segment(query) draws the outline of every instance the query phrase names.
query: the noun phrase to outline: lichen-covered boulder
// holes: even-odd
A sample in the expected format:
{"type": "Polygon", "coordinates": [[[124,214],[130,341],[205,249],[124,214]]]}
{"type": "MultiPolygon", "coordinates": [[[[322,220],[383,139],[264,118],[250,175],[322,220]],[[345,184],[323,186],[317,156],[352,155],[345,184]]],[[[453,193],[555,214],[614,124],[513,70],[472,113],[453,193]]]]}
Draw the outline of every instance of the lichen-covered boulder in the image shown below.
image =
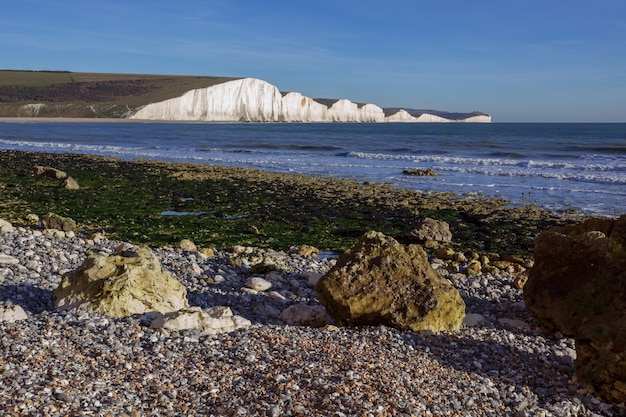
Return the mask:
{"type": "Polygon", "coordinates": [[[327,313],[340,325],[386,325],[397,328],[417,331],[428,330],[433,332],[459,329],[465,315],[465,304],[459,293],[450,282],[438,275],[430,266],[426,254],[420,245],[402,245],[394,239],[377,232],[368,232],[360,238],[355,247],[340,255],[335,266],[323,277],[319,280],[315,287],[320,301],[326,308],[327,313]]]}
{"type": "Polygon", "coordinates": [[[54,292],[55,307],[59,310],[81,308],[91,311],[95,311],[110,317],[124,317],[153,311],[163,313],[173,312],[188,307],[185,288],[162,268],[158,260],[149,248],[138,248],[134,250],[126,250],[113,255],[90,254],[81,266],[76,270],[65,274],[59,286],[54,292]]]}
{"type": "Polygon", "coordinates": [[[590,219],[577,225],[553,228],[539,234],[535,240],[535,262],[524,288],[525,303],[543,325],[552,330],[557,330],[576,339],[577,358],[575,363],[577,375],[580,381],[611,401],[616,402],[626,402],[626,214],[618,219],[590,219]]]}

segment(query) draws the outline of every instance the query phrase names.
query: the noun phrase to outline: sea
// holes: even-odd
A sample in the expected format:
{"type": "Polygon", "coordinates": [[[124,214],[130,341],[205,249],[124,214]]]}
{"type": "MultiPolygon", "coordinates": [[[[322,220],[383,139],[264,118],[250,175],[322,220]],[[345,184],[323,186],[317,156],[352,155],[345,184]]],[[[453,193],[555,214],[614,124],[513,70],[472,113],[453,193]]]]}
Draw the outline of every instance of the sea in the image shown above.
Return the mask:
{"type": "Polygon", "coordinates": [[[428,192],[451,192],[461,197],[500,197],[508,200],[512,207],[531,204],[560,213],[616,217],[626,213],[626,123],[424,123],[236,123],[52,122],[0,122],[0,149],[105,155],[128,159],[143,158],[167,161],[245,167],[278,172],[353,179],[362,182],[383,182],[395,187],[428,192]],[[438,176],[405,176],[404,170],[434,169],[438,176]]]}

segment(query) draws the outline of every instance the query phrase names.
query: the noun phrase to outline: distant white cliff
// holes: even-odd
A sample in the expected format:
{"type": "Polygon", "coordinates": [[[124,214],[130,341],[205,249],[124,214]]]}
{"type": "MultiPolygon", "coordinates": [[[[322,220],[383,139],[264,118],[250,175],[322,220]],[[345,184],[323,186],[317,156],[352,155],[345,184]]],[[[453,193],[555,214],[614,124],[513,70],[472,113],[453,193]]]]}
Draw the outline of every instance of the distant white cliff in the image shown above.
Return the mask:
{"type": "Polygon", "coordinates": [[[478,115],[460,119],[451,119],[436,115],[427,113],[423,113],[418,116],[411,115],[408,111],[401,109],[395,113],[385,117],[385,122],[430,122],[428,123],[437,122],[454,122],[487,123],[491,123],[491,116],[487,115],[478,115]]]}
{"type": "MultiPolygon", "coordinates": [[[[373,104],[358,104],[346,99],[317,101],[296,92],[283,94],[274,86],[262,80],[251,78],[245,78],[190,91],[178,97],[146,105],[129,118],[147,120],[182,121],[239,122],[409,122],[449,122],[458,121],[426,113],[416,117],[403,110],[386,117],[383,109],[373,104]]],[[[475,116],[461,121],[491,122],[490,116],[475,116]]]]}

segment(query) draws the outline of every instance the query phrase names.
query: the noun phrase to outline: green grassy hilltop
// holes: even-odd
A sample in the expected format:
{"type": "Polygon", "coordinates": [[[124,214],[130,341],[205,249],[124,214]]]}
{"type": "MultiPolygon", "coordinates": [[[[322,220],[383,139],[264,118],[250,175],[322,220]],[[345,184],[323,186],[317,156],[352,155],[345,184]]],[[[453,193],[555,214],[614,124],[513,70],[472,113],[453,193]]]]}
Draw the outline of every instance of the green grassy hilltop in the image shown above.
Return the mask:
{"type": "Polygon", "coordinates": [[[0,117],[65,117],[116,118],[125,117],[139,107],[151,103],[179,96],[192,89],[203,88],[237,79],[232,77],[161,75],[89,73],[83,73],[64,71],[28,71],[0,70],[0,117]]]}

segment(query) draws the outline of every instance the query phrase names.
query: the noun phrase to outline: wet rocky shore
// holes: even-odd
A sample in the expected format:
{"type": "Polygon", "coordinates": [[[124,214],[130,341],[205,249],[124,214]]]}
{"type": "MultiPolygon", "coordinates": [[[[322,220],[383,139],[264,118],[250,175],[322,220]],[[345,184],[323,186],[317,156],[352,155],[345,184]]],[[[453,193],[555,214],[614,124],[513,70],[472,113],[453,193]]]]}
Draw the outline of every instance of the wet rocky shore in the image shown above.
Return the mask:
{"type": "Polygon", "coordinates": [[[368,230],[380,230],[406,243],[420,220],[429,216],[450,223],[452,254],[494,252],[529,259],[535,234],[548,227],[575,222],[580,218],[557,215],[532,206],[511,208],[506,201],[397,190],[389,185],[271,173],[243,169],[147,161],[128,161],[94,156],[0,151],[0,217],[13,223],[13,230],[0,232],[0,307],[5,310],[22,310],[23,315],[0,321],[0,411],[9,416],[103,415],[154,416],[174,415],[349,416],[624,416],[624,406],[607,404],[580,385],[574,375],[575,341],[543,329],[524,304],[518,271],[498,268],[467,274],[474,257],[439,258],[437,245],[428,248],[431,264],[458,289],[466,306],[466,318],[460,330],[437,333],[402,331],[382,326],[339,327],[331,323],[318,327],[286,324],[282,312],[295,305],[320,307],[312,280],[334,266],[336,253],[350,246],[359,235],[368,230]],[[124,242],[149,245],[163,267],[185,287],[190,307],[226,306],[251,324],[225,334],[207,335],[197,330],[169,331],[153,329],[145,314],[117,319],[73,309],[57,312],[52,295],[65,273],[78,268],[90,253],[111,254],[124,242]],[[76,220],[76,233],[46,232],[32,219],[52,211],[76,220]],[[71,191],[60,187],[59,180],[33,176],[33,166],[51,166],[68,172],[81,186],[71,191]],[[306,243],[322,249],[318,257],[295,249],[306,243]],[[281,267],[264,271],[258,264],[269,259],[281,267]],[[271,286],[258,288],[249,284],[256,276],[271,286]],[[162,214],[169,211],[204,214],[168,217],[162,214]],[[182,238],[191,238],[199,247],[180,247],[182,238]]]}
{"type": "Polygon", "coordinates": [[[352,246],[357,238],[369,230],[376,230],[407,243],[411,232],[422,219],[429,217],[448,222],[453,235],[452,245],[463,251],[491,251],[506,255],[532,255],[533,237],[549,227],[577,222],[583,217],[578,214],[553,213],[534,206],[511,207],[508,201],[479,195],[458,195],[398,189],[391,184],[360,182],[349,180],[278,173],[232,167],[143,160],[127,160],[91,155],[38,153],[15,151],[0,151],[0,188],[4,197],[0,200],[0,217],[15,223],[27,223],[28,213],[42,215],[51,212],[74,219],[86,232],[103,232],[110,238],[157,246],[172,245],[186,237],[203,246],[220,247],[243,245],[285,250],[294,245],[309,244],[325,251],[340,252],[352,246]],[[78,189],[68,190],[62,186],[64,180],[33,175],[34,166],[54,167],[77,181],[78,189]]]}

